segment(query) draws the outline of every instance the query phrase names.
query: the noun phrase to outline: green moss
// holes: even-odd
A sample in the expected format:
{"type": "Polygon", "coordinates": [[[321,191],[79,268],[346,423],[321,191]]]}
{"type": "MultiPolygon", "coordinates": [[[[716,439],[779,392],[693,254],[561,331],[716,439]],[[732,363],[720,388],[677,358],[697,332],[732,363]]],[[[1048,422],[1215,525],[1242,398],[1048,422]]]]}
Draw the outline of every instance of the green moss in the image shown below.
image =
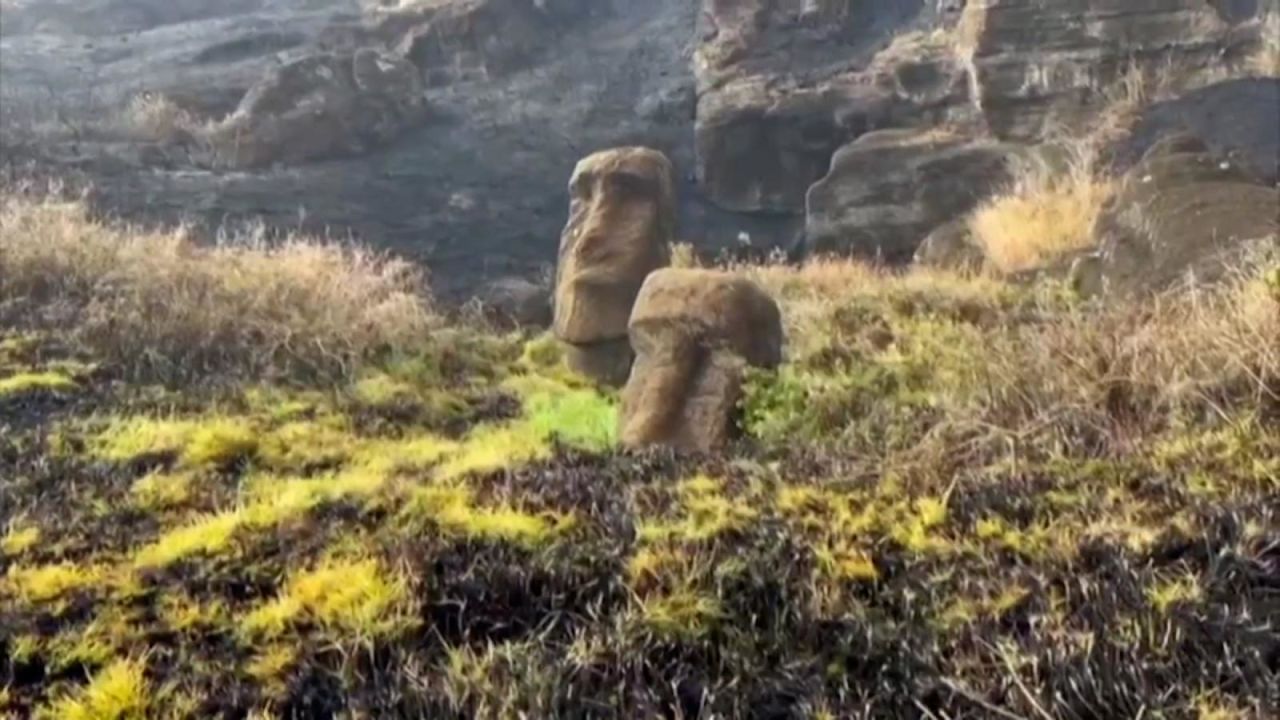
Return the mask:
{"type": "Polygon", "coordinates": [[[525,420],[529,432],[541,438],[553,438],[569,446],[595,452],[604,452],[615,446],[617,441],[618,409],[614,400],[588,388],[573,388],[557,382],[531,376],[527,376],[510,381],[507,386],[516,391],[523,403],[525,420]]]}

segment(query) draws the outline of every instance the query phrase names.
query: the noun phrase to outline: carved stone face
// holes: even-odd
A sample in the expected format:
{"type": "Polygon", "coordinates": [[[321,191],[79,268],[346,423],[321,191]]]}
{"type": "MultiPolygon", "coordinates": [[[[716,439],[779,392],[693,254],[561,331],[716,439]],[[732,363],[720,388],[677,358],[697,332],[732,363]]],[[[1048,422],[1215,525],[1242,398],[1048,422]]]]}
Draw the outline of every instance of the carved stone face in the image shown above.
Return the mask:
{"type": "Polygon", "coordinates": [[[625,338],[632,305],[648,273],[669,263],[669,249],[675,226],[675,204],[671,164],[662,153],[644,148],[619,148],[596,153],[580,161],[570,183],[570,218],[561,238],[556,284],[554,332],[560,340],[582,346],[625,338]]]}

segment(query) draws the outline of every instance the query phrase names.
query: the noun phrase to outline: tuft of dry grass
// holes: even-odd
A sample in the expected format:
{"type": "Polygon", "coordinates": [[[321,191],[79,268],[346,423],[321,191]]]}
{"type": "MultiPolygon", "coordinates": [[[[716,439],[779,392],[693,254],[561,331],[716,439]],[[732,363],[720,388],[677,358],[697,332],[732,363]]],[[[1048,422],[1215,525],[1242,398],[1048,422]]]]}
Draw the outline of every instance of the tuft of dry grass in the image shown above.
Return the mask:
{"type": "Polygon", "coordinates": [[[180,107],[164,94],[144,93],[133,97],[121,112],[119,120],[125,133],[138,139],[166,144],[176,143],[185,137],[192,136],[199,132],[199,124],[191,114],[180,107]]]}
{"type": "Polygon", "coordinates": [[[408,262],[379,255],[360,247],[293,236],[273,245],[259,237],[242,238],[213,247],[200,247],[186,229],[149,230],[95,220],[82,202],[15,194],[0,199],[0,312],[26,324],[55,324],[103,355],[134,370],[166,377],[189,376],[217,369],[304,371],[326,374],[347,374],[359,360],[387,348],[406,348],[425,339],[435,321],[423,274],[408,262]]]}
{"type": "Polygon", "coordinates": [[[1272,11],[1263,16],[1259,21],[1261,32],[1259,47],[1246,59],[1245,70],[1251,75],[1263,77],[1280,77],[1280,11],[1272,11]]]}
{"type": "Polygon", "coordinates": [[[1096,153],[1087,142],[1071,142],[1066,145],[1068,157],[1064,171],[1042,156],[1018,157],[1013,162],[1013,181],[1007,190],[980,205],[967,219],[969,230],[996,271],[1011,274],[1045,267],[1064,255],[1095,246],[1094,226],[1106,202],[1115,190],[1114,181],[1101,176],[1097,168],[1096,153]]]}

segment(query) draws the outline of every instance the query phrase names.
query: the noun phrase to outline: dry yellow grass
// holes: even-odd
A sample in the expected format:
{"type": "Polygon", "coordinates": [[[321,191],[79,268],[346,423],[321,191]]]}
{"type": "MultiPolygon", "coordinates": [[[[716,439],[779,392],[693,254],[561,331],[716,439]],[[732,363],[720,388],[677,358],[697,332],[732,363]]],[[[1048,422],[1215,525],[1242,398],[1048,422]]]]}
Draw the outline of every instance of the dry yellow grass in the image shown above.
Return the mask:
{"type": "Polygon", "coordinates": [[[166,96],[159,94],[145,93],[134,97],[125,107],[121,114],[120,121],[126,133],[139,139],[163,143],[177,142],[185,135],[191,135],[197,132],[198,124],[191,114],[181,108],[166,96]]]}
{"type": "Polygon", "coordinates": [[[359,359],[386,347],[407,347],[426,338],[434,320],[423,276],[415,266],[356,247],[295,237],[273,244],[254,237],[214,247],[199,247],[186,229],[149,230],[94,220],[83,203],[16,194],[0,198],[0,310],[17,322],[55,324],[99,352],[134,369],[166,375],[190,375],[217,368],[265,370],[273,367],[343,374],[359,359]]]}
{"type": "Polygon", "coordinates": [[[1262,36],[1258,49],[1246,60],[1246,70],[1250,75],[1265,77],[1280,77],[1280,11],[1267,13],[1259,22],[1261,29],[1262,36]]]}
{"type": "Polygon", "coordinates": [[[1015,161],[1013,169],[1014,181],[1009,189],[980,205],[967,219],[969,229],[993,267],[1000,272],[1016,273],[1046,266],[1066,254],[1091,247],[1095,244],[1094,226],[1103,207],[1114,191],[1114,182],[1096,173],[1093,150],[1085,142],[1070,143],[1066,170],[1059,170],[1043,157],[1026,157],[1015,161]]]}

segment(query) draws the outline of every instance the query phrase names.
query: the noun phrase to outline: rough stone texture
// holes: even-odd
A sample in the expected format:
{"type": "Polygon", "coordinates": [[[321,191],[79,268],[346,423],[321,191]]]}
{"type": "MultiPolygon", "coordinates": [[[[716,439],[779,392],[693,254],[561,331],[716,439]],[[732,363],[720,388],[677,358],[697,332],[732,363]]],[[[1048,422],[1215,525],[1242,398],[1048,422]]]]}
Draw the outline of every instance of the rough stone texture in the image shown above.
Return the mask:
{"type": "Polygon", "coordinates": [[[487,317],[501,327],[530,328],[546,328],[551,325],[553,317],[551,297],[552,290],[548,285],[515,276],[498,279],[487,284],[477,296],[487,317]]]}
{"type": "Polygon", "coordinates": [[[1223,63],[1247,51],[1257,40],[1262,27],[1249,21],[1257,17],[1262,8],[1202,0],[986,0],[967,3],[957,42],[972,68],[975,101],[981,108],[988,127],[1002,139],[1040,140],[1054,124],[1083,122],[1106,102],[1104,90],[1133,66],[1157,73],[1163,66],[1176,65],[1180,72],[1223,63]]]}
{"type": "Polygon", "coordinates": [[[212,143],[217,165],[238,168],[260,168],[276,163],[300,163],[312,160],[357,155],[389,143],[421,120],[426,107],[418,69],[403,59],[367,47],[352,54],[327,54],[308,57],[277,67],[248,91],[237,110],[212,132],[212,143]]]}
{"type": "Polygon", "coordinates": [[[985,263],[985,254],[974,242],[970,231],[964,219],[957,219],[944,224],[930,232],[917,249],[913,258],[915,264],[934,268],[957,271],[973,271],[982,268],[985,263]]]}
{"type": "Polygon", "coordinates": [[[807,198],[806,237],[811,253],[842,252],[880,258],[893,262],[909,261],[924,238],[935,228],[964,214],[1008,179],[1008,161],[1015,148],[988,141],[974,141],[939,131],[889,130],[869,133],[836,152],[828,175],[811,187],[807,198]]]}
{"type": "MultiPolygon", "coordinates": [[[[435,291],[450,300],[473,294],[489,279],[533,274],[554,258],[565,205],[560,183],[580,157],[602,148],[639,144],[660,149],[675,163],[682,236],[711,256],[746,233],[760,252],[784,243],[804,224],[806,191],[826,174],[836,151],[875,129],[947,127],[972,137],[1037,141],[1050,123],[1086,116],[1104,102],[1100,89],[1132,61],[1157,70],[1167,62],[1222,68],[1251,50],[1263,31],[1257,15],[1274,3],[1241,0],[670,0],[6,0],[0,31],[0,139],[6,160],[30,156],[57,171],[83,173],[99,208],[131,220],[191,223],[211,236],[221,225],[261,219],[270,227],[360,238],[432,266],[435,291]],[[351,143],[355,155],[299,154],[310,159],[247,168],[211,166],[198,142],[171,148],[109,131],[115,117],[134,95],[163,93],[201,122],[220,122],[239,108],[248,90],[277,68],[314,56],[352,54],[365,46],[401,54],[417,65],[427,87],[427,112],[388,141],[351,143]]],[[[1239,134],[1226,119],[1240,112],[1213,114],[1223,95],[1206,94],[1168,116],[1205,118],[1215,129],[1206,138],[1251,137],[1273,118],[1259,102],[1232,106],[1255,113],[1255,129],[1239,134]]],[[[1163,118],[1149,125],[1157,135],[1164,131],[1163,118]]]]}
{"type": "Polygon", "coordinates": [[[1280,189],[1253,183],[1247,172],[1211,155],[1197,139],[1174,135],[1152,147],[1142,161],[1124,177],[1122,187],[1099,218],[1096,234],[1102,241],[1100,271],[1104,287],[1119,293],[1164,287],[1191,272],[1201,280],[1212,280],[1249,241],[1268,240],[1275,242],[1280,226],[1280,189]]]}
{"type": "MultiPolygon", "coordinates": [[[[525,0],[556,20],[526,61],[504,65],[464,53],[430,78],[426,117],[389,143],[356,156],[243,170],[209,167],[201,155],[106,135],[95,123],[114,118],[133,96],[148,91],[169,96],[202,121],[221,121],[272,68],[319,53],[345,54],[369,45],[395,51],[409,34],[424,29],[419,3],[388,7],[378,0],[262,0],[243,6],[237,2],[200,4],[217,15],[143,27],[124,35],[34,34],[20,31],[25,11],[6,4],[0,50],[0,139],[7,160],[26,147],[53,171],[79,173],[93,186],[92,202],[110,214],[151,222],[188,222],[211,239],[218,228],[261,219],[268,227],[356,238],[431,266],[434,291],[448,302],[469,298],[488,281],[512,275],[533,277],[556,258],[558,236],[565,223],[565,179],[581,157],[608,146],[645,145],[664,151],[677,167],[680,233],[709,254],[733,245],[740,232],[748,232],[757,246],[767,248],[794,234],[798,218],[732,213],[706,202],[693,183],[694,80],[691,59],[698,8],[695,0],[590,0],[590,10],[569,24],[558,21],[585,0],[525,0]]],[[[109,0],[78,0],[66,7],[109,8],[109,0]]]]}
{"type": "Polygon", "coordinates": [[[1218,83],[1189,92],[1172,100],[1157,103],[1144,111],[1133,131],[1117,150],[1119,164],[1123,167],[1131,166],[1157,142],[1172,133],[1185,132],[1201,140],[1214,155],[1242,168],[1261,183],[1274,184],[1280,180],[1280,78],[1247,78],[1218,83]]]}
{"type": "Polygon", "coordinates": [[[696,137],[698,179],[706,196],[723,207],[740,211],[802,213],[806,188],[824,174],[835,149],[867,130],[894,125],[896,118],[911,117],[919,124],[964,108],[967,88],[961,68],[945,37],[905,31],[940,23],[937,2],[878,0],[856,3],[845,0],[704,0],[702,38],[695,60],[699,91],[696,137]],[[894,32],[907,33],[885,48],[894,32]]]}
{"type": "Polygon", "coordinates": [[[712,452],[726,446],[734,436],[744,370],[749,367],[773,368],[780,363],[783,339],[780,313],[774,300],[758,286],[745,278],[725,272],[687,269],[664,269],[651,274],[643,286],[630,320],[629,336],[636,358],[623,394],[620,435],[623,443],[631,448],[657,444],[699,452],[712,452]]]}
{"type": "MultiPolygon", "coordinates": [[[[570,218],[562,234],[556,276],[553,329],[558,339],[580,349],[626,338],[628,322],[636,296],[649,273],[668,264],[675,228],[675,197],[671,163],[660,151],[630,146],[593,153],[578,164],[570,181],[570,218]]],[[[571,363],[572,367],[603,380],[594,362],[571,363]]]]}

